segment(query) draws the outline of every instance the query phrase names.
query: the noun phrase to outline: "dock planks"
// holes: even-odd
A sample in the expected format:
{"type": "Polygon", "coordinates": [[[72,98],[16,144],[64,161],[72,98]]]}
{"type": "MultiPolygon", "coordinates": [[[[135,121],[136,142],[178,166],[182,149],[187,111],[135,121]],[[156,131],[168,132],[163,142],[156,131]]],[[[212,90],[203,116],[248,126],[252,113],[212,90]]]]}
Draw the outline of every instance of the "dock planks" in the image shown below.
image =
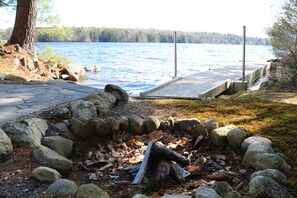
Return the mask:
{"type": "MultiPolygon", "coordinates": [[[[241,80],[242,70],[242,65],[237,65],[235,66],[225,66],[220,68],[212,69],[207,71],[194,74],[189,76],[176,78],[164,84],[144,92],[140,93],[140,98],[174,98],[201,99],[205,99],[209,97],[215,97],[225,91],[231,86],[232,82],[241,80]]],[[[255,81],[262,77],[270,67],[270,63],[246,63],[246,72],[245,70],[246,81],[248,81],[248,85],[250,85],[255,81]]]]}

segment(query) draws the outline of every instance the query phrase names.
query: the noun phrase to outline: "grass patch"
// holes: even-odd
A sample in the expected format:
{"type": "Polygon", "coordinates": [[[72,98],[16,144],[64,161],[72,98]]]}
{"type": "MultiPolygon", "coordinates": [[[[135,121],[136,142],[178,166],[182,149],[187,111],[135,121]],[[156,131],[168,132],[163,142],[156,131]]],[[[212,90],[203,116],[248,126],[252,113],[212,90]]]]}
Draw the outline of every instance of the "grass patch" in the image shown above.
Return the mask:
{"type": "Polygon", "coordinates": [[[57,63],[59,67],[64,68],[69,64],[73,62],[72,61],[69,57],[65,56],[64,56],[60,54],[53,48],[47,45],[44,45],[44,49],[40,52],[38,53],[38,57],[42,59],[42,60],[49,61],[57,63]]]}
{"type": "Polygon", "coordinates": [[[220,99],[216,99],[208,101],[196,100],[155,100],[153,102],[157,109],[166,109],[166,113],[169,115],[175,115],[175,117],[184,118],[188,118],[195,117],[203,121],[211,119],[215,119],[219,121],[221,127],[229,124],[233,124],[246,130],[248,133],[269,138],[273,143],[273,147],[275,151],[282,156],[293,169],[292,174],[289,179],[287,187],[288,187],[291,194],[297,197],[297,147],[297,105],[287,104],[269,101],[261,99],[264,95],[262,96],[258,94],[253,95],[248,93],[247,95],[227,100],[220,99]]]}

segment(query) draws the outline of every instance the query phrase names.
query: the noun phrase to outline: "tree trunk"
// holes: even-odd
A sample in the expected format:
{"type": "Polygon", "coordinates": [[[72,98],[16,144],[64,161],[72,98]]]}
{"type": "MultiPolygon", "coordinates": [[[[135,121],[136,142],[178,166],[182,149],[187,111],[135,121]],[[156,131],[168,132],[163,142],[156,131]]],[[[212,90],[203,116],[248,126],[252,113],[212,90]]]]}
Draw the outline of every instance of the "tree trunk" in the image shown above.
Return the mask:
{"type": "Polygon", "coordinates": [[[34,33],[36,24],[37,10],[37,0],[18,0],[17,2],[17,6],[15,22],[13,30],[11,37],[8,42],[8,44],[19,44],[21,47],[34,54],[34,33]]]}

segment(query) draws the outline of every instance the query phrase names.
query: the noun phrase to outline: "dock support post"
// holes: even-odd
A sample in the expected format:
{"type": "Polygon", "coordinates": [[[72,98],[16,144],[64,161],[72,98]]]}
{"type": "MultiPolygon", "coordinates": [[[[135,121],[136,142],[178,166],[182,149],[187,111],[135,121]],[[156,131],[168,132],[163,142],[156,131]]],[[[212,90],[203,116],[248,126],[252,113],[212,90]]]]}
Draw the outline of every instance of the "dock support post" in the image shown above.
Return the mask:
{"type": "Polygon", "coordinates": [[[242,70],[243,68],[242,73],[242,82],[245,82],[245,58],[246,42],[246,26],[243,26],[243,51],[242,66],[243,67],[242,70]]]}
{"type": "Polygon", "coordinates": [[[177,40],[176,35],[176,31],[174,31],[174,45],[175,59],[174,58],[175,66],[175,73],[174,78],[177,78],[177,43],[176,45],[177,40]]]}

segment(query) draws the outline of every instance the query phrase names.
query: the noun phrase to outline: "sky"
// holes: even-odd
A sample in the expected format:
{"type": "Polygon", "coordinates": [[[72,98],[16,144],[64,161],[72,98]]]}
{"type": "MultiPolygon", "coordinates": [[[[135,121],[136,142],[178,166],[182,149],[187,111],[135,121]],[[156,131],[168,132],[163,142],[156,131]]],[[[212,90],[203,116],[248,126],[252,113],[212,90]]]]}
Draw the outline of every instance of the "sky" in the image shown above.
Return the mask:
{"type": "MultiPolygon", "coordinates": [[[[247,36],[266,37],[265,28],[272,24],[275,20],[276,10],[280,0],[83,0],[55,0],[55,10],[60,17],[64,26],[91,26],[104,27],[127,28],[150,28],[163,30],[182,31],[205,32],[229,33],[234,34],[241,35],[244,24],[246,27],[247,36]]],[[[0,27],[7,25],[0,18],[0,27]]]]}

